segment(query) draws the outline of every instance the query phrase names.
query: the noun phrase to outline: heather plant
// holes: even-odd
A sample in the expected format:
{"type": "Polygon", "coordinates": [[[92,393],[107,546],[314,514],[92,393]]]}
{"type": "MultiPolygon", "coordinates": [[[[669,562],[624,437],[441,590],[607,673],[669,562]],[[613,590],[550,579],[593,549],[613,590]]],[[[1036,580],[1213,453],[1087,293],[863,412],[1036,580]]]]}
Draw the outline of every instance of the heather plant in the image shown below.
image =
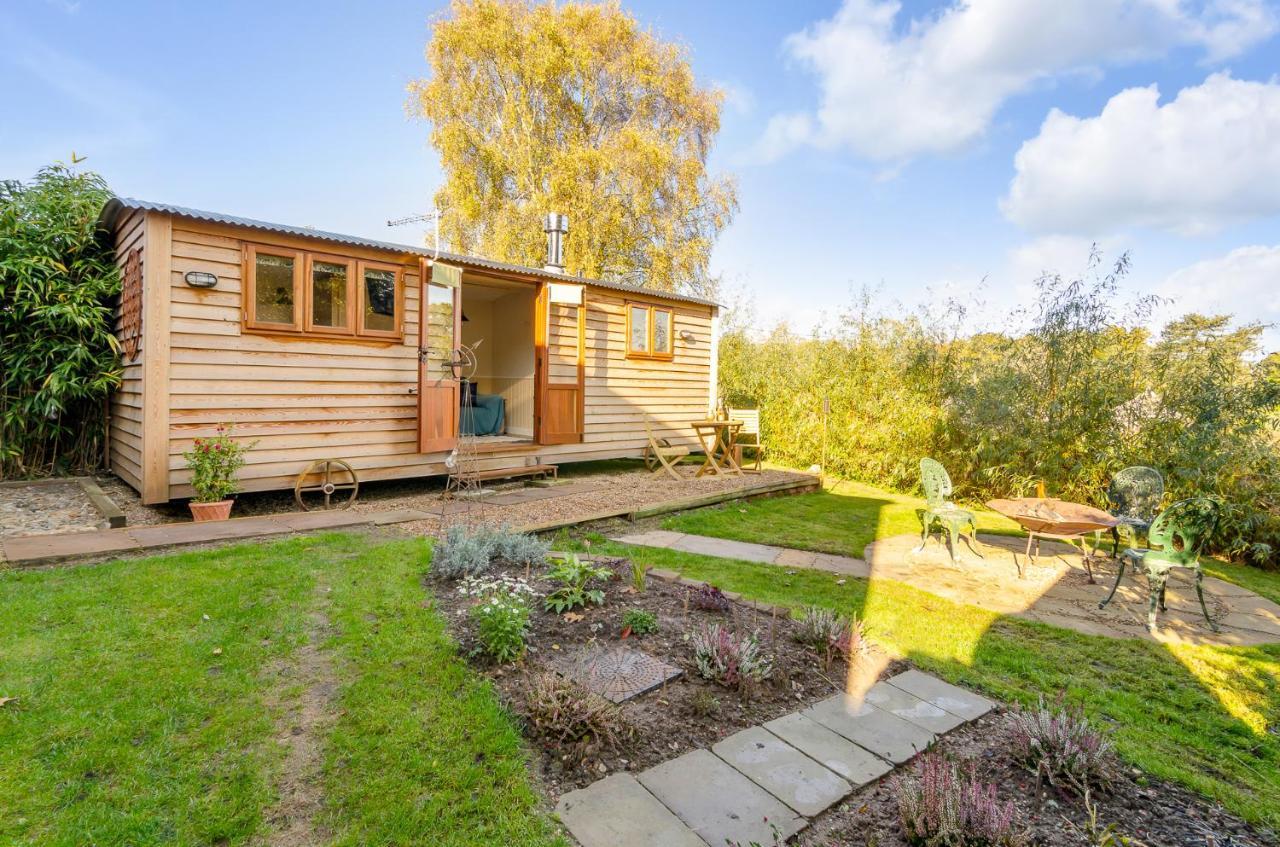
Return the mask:
{"type": "Polygon", "coordinates": [[[108,242],[99,237],[96,222],[111,193],[101,176],[60,163],[40,169],[32,181],[0,180],[0,479],[95,469],[104,455],[106,397],[120,383],[120,347],[113,331],[113,301],[120,291],[120,276],[108,242]]]}
{"type": "Polygon", "coordinates": [[[708,583],[689,589],[689,599],[690,605],[699,610],[717,613],[726,613],[731,607],[730,600],[726,597],[721,589],[708,583]]]}
{"type": "Polygon", "coordinates": [[[509,663],[522,658],[525,652],[530,612],[528,594],[504,587],[497,587],[490,590],[468,613],[475,626],[482,651],[496,662],[509,663]]]}
{"type": "Polygon", "coordinates": [[[1026,836],[1016,828],[1014,803],[998,801],[995,786],[980,781],[971,762],[963,768],[937,754],[926,754],[920,758],[917,775],[898,775],[890,779],[890,789],[896,798],[902,831],[908,843],[917,847],[1019,847],[1027,843],[1026,836]]]}
{"type": "Polygon", "coordinates": [[[1090,724],[1080,707],[1061,705],[1049,707],[1041,696],[1035,709],[1013,711],[1009,717],[1011,733],[1011,751],[1015,758],[1036,775],[1038,782],[1043,780],[1054,786],[1069,789],[1087,798],[1091,789],[1107,787],[1115,766],[1113,748],[1109,739],[1090,724]]]}
{"type": "Polygon", "coordinates": [[[526,690],[525,701],[527,720],[538,733],[562,743],[617,747],[632,734],[632,729],[617,706],[552,672],[542,672],[531,676],[526,690]]]}
{"type": "Polygon", "coordinates": [[[719,624],[714,623],[697,629],[690,638],[695,661],[702,677],[730,688],[745,690],[770,678],[773,670],[771,659],[765,655],[755,634],[742,636],[719,624]]]}
{"type": "Polygon", "coordinates": [[[865,623],[855,615],[851,618],[821,607],[810,606],[799,619],[794,637],[797,642],[817,652],[828,664],[836,658],[849,659],[862,656],[869,648],[865,635],[865,623]]]}
{"type": "Polygon", "coordinates": [[[641,609],[627,609],[623,615],[622,620],[623,630],[629,630],[632,635],[640,636],[657,631],[658,623],[656,615],[652,612],[641,609]]]}
{"type": "Polygon", "coordinates": [[[238,490],[237,472],[246,463],[243,454],[254,445],[246,445],[232,440],[230,427],[218,425],[215,437],[195,438],[192,449],[183,453],[183,457],[192,472],[191,484],[195,492],[194,501],[198,503],[213,503],[225,500],[238,490]]]}
{"type": "Polygon", "coordinates": [[[547,576],[551,581],[559,583],[559,587],[547,594],[544,600],[544,609],[560,614],[590,605],[603,605],[605,598],[603,590],[589,587],[591,583],[611,577],[614,573],[608,568],[594,565],[591,561],[582,559],[577,554],[572,554],[567,557],[554,563],[547,576]]]}

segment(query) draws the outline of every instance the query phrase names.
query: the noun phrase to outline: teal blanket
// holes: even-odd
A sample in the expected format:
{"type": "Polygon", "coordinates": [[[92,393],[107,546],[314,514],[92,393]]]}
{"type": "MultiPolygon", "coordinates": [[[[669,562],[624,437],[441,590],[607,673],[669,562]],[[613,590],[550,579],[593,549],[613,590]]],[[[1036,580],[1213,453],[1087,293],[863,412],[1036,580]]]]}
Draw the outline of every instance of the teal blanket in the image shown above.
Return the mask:
{"type": "Polygon", "coordinates": [[[502,434],[505,428],[505,399],[498,395],[476,394],[474,405],[468,409],[465,405],[461,410],[461,434],[481,436],[502,434]]]}

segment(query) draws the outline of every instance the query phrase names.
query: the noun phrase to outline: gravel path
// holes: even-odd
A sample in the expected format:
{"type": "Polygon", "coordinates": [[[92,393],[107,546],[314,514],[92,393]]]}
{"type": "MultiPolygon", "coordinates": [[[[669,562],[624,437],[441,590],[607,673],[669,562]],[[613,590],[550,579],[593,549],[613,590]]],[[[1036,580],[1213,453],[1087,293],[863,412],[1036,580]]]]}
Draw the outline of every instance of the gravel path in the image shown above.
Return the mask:
{"type": "MultiPolygon", "coordinates": [[[[739,476],[694,476],[697,465],[681,465],[682,480],[651,474],[637,463],[637,469],[590,473],[575,472],[570,464],[562,468],[565,493],[528,502],[503,505],[441,500],[443,478],[369,483],[361,486],[359,501],[351,508],[366,513],[402,509],[418,510],[431,514],[432,518],[399,525],[406,533],[436,535],[443,526],[461,522],[472,523],[483,522],[521,526],[585,517],[610,510],[642,508],[673,500],[690,498],[791,480],[814,480],[811,475],[785,470],[771,470],[739,476]]],[[[125,511],[129,526],[150,525],[191,520],[184,503],[151,506],[141,505],[137,493],[113,476],[99,480],[106,493],[125,511]]],[[[239,517],[297,511],[291,491],[240,494],[232,515],[239,517]]],[[[504,495],[529,491],[521,481],[490,486],[502,500],[504,495]]]]}
{"type": "Polygon", "coordinates": [[[7,537],[89,531],[105,527],[107,522],[77,482],[41,482],[0,486],[0,538],[7,537]]]}

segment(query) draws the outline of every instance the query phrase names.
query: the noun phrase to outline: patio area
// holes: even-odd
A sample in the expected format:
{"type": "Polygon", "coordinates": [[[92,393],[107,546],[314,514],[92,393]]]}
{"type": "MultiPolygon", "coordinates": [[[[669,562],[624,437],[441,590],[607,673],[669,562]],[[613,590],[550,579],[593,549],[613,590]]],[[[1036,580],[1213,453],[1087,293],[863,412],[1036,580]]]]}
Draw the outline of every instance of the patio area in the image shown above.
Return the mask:
{"type": "Polygon", "coordinates": [[[1035,564],[1022,563],[1023,578],[1019,578],[1016,559],[1021,559],[1024,542],[1017,537],[980,535],[984,560],[966,553],[953,565],[944,546],[935,540],[918,553],[919,535],[901,534],[867,544],[863,559],[661,530],[615,535],[619,543],[665,548],[704,555],[774,564],[789,570],[817,569],[848,577],[901,582],[944,598],[1000,614],[1060,626],[1090,635],[1219,646],[1249,646],[1280,642],[1280,606],[1243,587],[1208,576],[1203,584],[1210,613],[1222,631],[1212,632],[1201,617],[1190,574],[1175,571],[1168,584],[1167,609],[1159,618],[1160,630],[1154,635],[1147,631],[1145,621],[1148,593],[1144,576],[1127,573],[1113,601],[1104,609],[1097,609],[1114,580],[1115,562],[1094,558],[1095,584],[1090,584],[1079,550],[1061,542],[1045,542],[1035,564]]]}

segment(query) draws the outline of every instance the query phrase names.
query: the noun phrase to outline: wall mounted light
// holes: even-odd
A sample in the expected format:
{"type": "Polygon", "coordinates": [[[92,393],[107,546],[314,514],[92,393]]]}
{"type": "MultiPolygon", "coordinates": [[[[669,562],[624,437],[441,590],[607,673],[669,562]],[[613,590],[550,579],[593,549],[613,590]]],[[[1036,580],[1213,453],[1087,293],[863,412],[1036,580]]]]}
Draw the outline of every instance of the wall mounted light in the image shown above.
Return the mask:
{"type": "Polygon", "coordinates": [[[218,282],[218,277],[212,273],[195,271],[189,271],[184,276],[185,282],[190,286],[196,288],[212,288],[216,286],[218,282]]]}
{"type": "Polygon", "coordinates": [[[692,343],[695,339],[695,334],[688,330],[682,330],[679,334],[681,340],[687,343],[692,343]]]}

